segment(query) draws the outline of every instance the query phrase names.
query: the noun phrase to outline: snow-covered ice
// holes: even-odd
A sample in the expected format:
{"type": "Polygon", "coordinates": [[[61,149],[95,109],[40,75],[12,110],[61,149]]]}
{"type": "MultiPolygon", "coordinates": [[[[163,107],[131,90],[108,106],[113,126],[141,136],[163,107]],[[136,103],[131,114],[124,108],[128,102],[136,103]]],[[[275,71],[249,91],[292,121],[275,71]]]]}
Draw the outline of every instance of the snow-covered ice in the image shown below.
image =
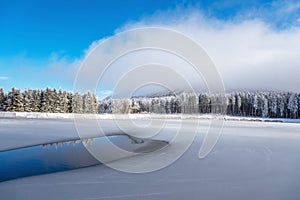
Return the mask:
{"type": "MultiPolygon", "coordinates": [[[[300,124],[265,122],[225,121],[222,134],[217,144],[210,154],[202,160],[198,159],[198,152],[210,122],[209,120],[200,120],[200,125],[194,142],[184,155],[171,165],[158,171],[144,174],[132,174],[117,171],[102,165],[57,173],[19,179],[0,183],[0,193],[1,199],[87,199],[91,200],[102,199],[250,199],[261,199],[270,200],[283,199],[296,200],[300,199],[300,155],[300,124]]],[[[1,150],[58,140],[62,140],[78,138],[73,119],[0,119],[0,146],[1,150]]],[[[167,124],[165,134],[156,136],[157,139],[168,139],[172,137],[176,128],[180,122],[180,119],[167,119],[167,124]]],[[[111,119],[100,120],[106,132],[114,133],[119,131],[111,119]]],[[[129,162],[138,163],[140,158],[139,156],[117,161],[125,164],[129,162]]],[[[88,129],[93,120],[84,119],[78,122],[88,129]]],[[[195,119],[184,119],[188,121],[184,130],[189,134],[189,124],[197,123],[195,119]]],[[[166,153],[172,153],[172,148],[181,145],[181,141],[177,141],[170,146],[170,150],[166,149],[166,153]]],[[[147,123],[146,119],[136,119],[140,124],[147,123]]],[[[95,135],[99,134],[92,131],[88,134],[95,135]]]]}

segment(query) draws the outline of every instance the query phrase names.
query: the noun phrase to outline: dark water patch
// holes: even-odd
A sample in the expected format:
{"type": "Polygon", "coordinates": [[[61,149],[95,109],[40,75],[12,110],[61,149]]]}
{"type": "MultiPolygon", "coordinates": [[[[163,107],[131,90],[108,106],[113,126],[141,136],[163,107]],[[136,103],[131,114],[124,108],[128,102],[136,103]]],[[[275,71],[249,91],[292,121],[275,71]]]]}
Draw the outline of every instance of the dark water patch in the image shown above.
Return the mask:
{"type": "MultiPolygon", "coordinates": [[[[5,181],[30,176],[50,173],[74,169],[96,165],[101,163],[90,154],[84,146],[88,145],[91,147],[106,146],[109,148],[108,141],[127,151],[138,153],[148,153],[162,148],[168,144],[166,142],[146,139],[139,139],[130,137],[127,135],[110,135],[112,136],[83,139],[81,140],[75,140],[45,144],[21,148],[0,152],[0,181],[5,181]]],[[[112,155],[111,161],[118,159],[112,155]]],[[[104,149],[105,151],[110,152],[110,149],[104,149]]]]}

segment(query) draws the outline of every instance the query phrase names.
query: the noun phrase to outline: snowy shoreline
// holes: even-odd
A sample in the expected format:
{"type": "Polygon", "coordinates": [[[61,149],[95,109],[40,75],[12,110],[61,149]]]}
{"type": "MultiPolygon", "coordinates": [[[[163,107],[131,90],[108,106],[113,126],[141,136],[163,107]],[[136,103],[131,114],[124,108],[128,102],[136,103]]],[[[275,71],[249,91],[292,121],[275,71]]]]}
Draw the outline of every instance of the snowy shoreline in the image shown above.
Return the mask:
{"type": "Polygon", "coordinates": [[[183,119],[181,120],[190,119],[200,119],[207,120],[222,119],[230,121],[244,121],[265,122],[269,122],[292,123],[300,123],[300,119],[273,118],[248,117],[236,116],[227,116],[207,114],[149,114],[128,114],[130,115],[122,114],[85,114],[63,113],[50,113],[28,112],[0,112],[0,118],[17,118],[40,119],[96,119],[129,119],[127,118],[134,119],[151,119],[149,118],[158,119],[183,119]]]}

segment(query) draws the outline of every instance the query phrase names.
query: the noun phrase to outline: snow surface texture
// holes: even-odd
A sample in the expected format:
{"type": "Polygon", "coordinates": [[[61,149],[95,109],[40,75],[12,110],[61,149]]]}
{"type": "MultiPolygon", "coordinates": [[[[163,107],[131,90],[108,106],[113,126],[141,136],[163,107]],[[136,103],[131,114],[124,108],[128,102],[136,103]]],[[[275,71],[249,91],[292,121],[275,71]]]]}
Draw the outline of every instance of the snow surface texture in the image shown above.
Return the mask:
{"type": "MultiPolygon", "coordinates": [[[[88,200],[107,199],[204,199],[238,199],[250,199],[279,200],[283,199],[300,200],[300,159],[299,155],[300,149],[300,124],[296,124],[232,121],[226,121],[221,137],[214,149],[205,159],[199,160],[198,155],[199,149],[209,125],[210,120],[200,120],[200,125],[194,143],[183,156],[170,166],[155,172],[143,174],[132,174],[119,172],[102,165],[57,173],[19,179],[0,183],[0,199],[84,199],[88,200]]],[[[0,119],[0,144],[1,150],[15,147],[41,143],[53,140],[68,139],[77,137],[73,119],[0,119]]],[[[167,139],[174,136],[174,130],[181,121],[177,119],[168,119],[165,132],[161,135],[156,136],[157,139],[167,139]]],[[[112,132],[118,131],[112,120],[100,120],[105,130],[112,132]]],[[[118,162],[131,162],[139,164],[139,156],[117,161],[118,162]]],[[[177,147],[182,142],[178,141],[170,146],[170,150],[177,147]]],[[[88,127],[91,120],[81,120],[88,127]]],[[[190,134],[189,127],[185,127],[186,135],[190,134]]],[[[148,121],[138,119],[140,125],[148,121]]],[[[196,120],[189,120],[189,123],[196,123],[196,120]]],[[[173,153],[167,149],[166,152],[173,153]]]]}

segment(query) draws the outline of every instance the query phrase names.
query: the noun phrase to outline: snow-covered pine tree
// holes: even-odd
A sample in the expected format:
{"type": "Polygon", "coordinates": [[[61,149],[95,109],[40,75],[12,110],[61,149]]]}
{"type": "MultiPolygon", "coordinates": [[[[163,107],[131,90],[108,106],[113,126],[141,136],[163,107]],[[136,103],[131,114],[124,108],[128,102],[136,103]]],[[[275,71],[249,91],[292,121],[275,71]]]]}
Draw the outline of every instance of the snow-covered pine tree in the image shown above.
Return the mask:
{"type": "Polygon", "coordinates": [[[12,110],[10,111],[16,112],[20,112],[24,111],[23,97],[19,89],[13,88],[12,89],[12,110]]]}
{"type": "Polygon", "coordinates": [[[180,97],[176,96],[175,101],[175,113],[182,113],[182,109],[181,111],[182,107],[182,101],[180,97]]]}
{"type": "Polygon", "coordinates": [[[41,91],[39,89],[35,89],[34,91],[33,89],[33,101],[30,102],[30,104],[32,108],[32,112],[39,112],[39,108],[41,101],[41,91]]]}
{"type": "Polygon", "coordinates": [[[93,108],[92,113],[95,114],[99,113],[99,110],[98,112],[99,108],[99,103],[96,95],[94,94],[92,94],[92,106],[93,108]]]}
{"type": "Polygon", "coordinates": [[[237,107],[236,108],[237,112],[236,113],[237,115],[241,115],[241,111],[242,101],[241,97],[239,93],[236,93],[236,100],[237,104],[236,105],[237,107]]]}
{"type": "Polygon", "coordinates": [[[199,99],[198,95],[197,95],[194,93],[189,93],[184,95],[184,100],[186,103],[184,105],[185,108],[184,109],[185,111],[184,112],[192,114],[197,113],[199,113],[199,99]]]}
{"type": "Polygon", "coordinates": [[[288,107],[290,115],[289,117],[292,118],[297,118],[298,114],[298,104],[297,95],[294,93],[290,95],[288,102],[288,107]]]}
{"type": "Polygon", "coordinates": [[[157,99],[158,98],[152,98],[151,101],[150,113],[157,113],[158,111],[157,106],[158,108],[157,103],[158,105],[157,99]]]}
{"type": "Polygon", "coordinates": [[[200,113],[206,114],[204,113],[210,113],[211,111],[211,98],[206,94],[201,94],[199,97],[199,107],[200,113]]]}
{"type": "Polygon", "coordinates": [[[51,92],[50,98],[49,98],[51,110],[52,113],[56,113],[60,112],[60,108],[59,106],[60,102],[59,102],[60,100],[58,96],[57,90],[54,88],[51,92]]]}
{"type": "Polygon", "coordinates": [[[170,104],[171,98],[170,97],[166,97],[166,99],[164,100],[166,100],[165,104],[165,108],[166,114],[170,114],[171,112],[171,102],[170,104]]]}
{"type": "Polygon", "coordinates": [[[106,109],[107,114],[108,113],[112,113],[112,100],[110,99],[107,100],[106,109]]]}
{"type": "Polygon", "coordinates": [[[266,97],[263,93],[262,98],[262,103],[263,101],[262,108],[262,117],[264,118],[268,117],[268,108],[269,110],[268,106],[268,102],[267,95],[266,97]]]}
{"type": "Polygon", "coordinates": [[[60,89],[57,95],[57,112],[62,113],[67,113],[68,111],[68,101],[67,92],[65,91],[63,91],[60,89]]]}
{"type": "Polygon", "coordinates": [[[87,93],[83,95],[83,112],[86,113],[92,113],[94,112],[92,96],[90,92],[88,91],[87,93]]]}
{"type": "Polygon", "coordinates": [[[188,102],[188,98],[187,93],[184,92],[180,94],[178,98],[182,99],[181,100],[181,112],[183,113],[187,113],[189,112],[188,105],[189,107],[188,102]]]}
{"type": "Polygon", "coordinates": [[[140,108],[141,110],[139,100],[137,99],[132,98],[131,100],[130,113],[140,113],[140,108]]]}
{"type": "Polygon", "coordinates": [[[297,118],[300,118],[300,93],[297,94],[298,106],[298,114],[297,118]]]}
{"type": "Polygon", "coordinates": [[[72,103],[72,112],[75,113],[83,113],[83,98],[81,94],[77,92],[75,92],[74,96],[73,94],[72,103]]]}
{"type": "Polygon", "coordinates": [[[7,95],[6,94],[4,99],[3,106],[4,111],[8,111],[9,112],[13,111],[12,102],[13,104],[13,95],[12,91],[9,91],[7,95]]]}
{"type": "Polygon", "coordinates": [[[252,116],[257,116],[258,104],[258,98],[256,93],[254,93],[252,98],[253,100],[253,104],[252,108],[253,106],[252,113],[253,113],[252,116]]]}
{"type": "Polygon", "coordinates": [[[234,93],[232,93],[231,96],[232,102],[232,107],[231,105],[232,108],[232,112],[231,110],[232,115],[235,115],[236,113],[236,107],[237,101],[234,93]]]}
{"type": "Polygon", "coordinates": [[[151,113],[152,105],[152,99],[150,98],[146,98],[148,110],[149,113],[151,113]]]}
{"type": "Polygon", "coordinates": [[[64,113],[68,113],[68,102],[69,104],[68,100],[69,102],[68,97],[68,95],[66,91],[63,91],[62,94],[61,103],[60,101],[61,112],[64,113]]]}
{"type": "Polygon", "coordinates": [[[54,101],[56,105],[55,112],[60,113],[64,113],[62,106],[63,107],[62,103],[63,104],[62,100],[63,98],[63,93],[61,89],[59,89],[57,93],[57,95],[55,99],[54,100],[54,101]]]}
{"type": "Polygon", "coordinates": [[[243,93],[242,106],[242,112],[244,116],[251,116],[252,109],[251,94],[250,92],[245,92],[243,93]]]}
{"type": "Polygon", "coordinates": [[[162,97],[164,98],[160,98],[159,102],[160,106],[160,114],[166,114],[166,97],[162,97]]]}
{"type": "Polygon", "coordinates": [[[153,99],[151,105],[153,114],[154,113],[158,113],[156,114],[164,113],[165,106],[161,104],[163,103],[161,98],[159,97],[157,97],[153,99]]]}
{"type": "Polygon", "coordinates": [[[278,107],[279,113],[279,117],[284,117],[284,113],[285,107],[284,98],[282,94],[278,94],[277,97],[278,107]]]}
{"type": "Polygon", "coordinates": [[[41,98],[39,108],[39,112],[45,112],[49,111],[47,109],[47,105],[46,92],[47,91],[43,90],[41,92],[41,96],[40,100],[41,98]]]}
{"type": "Polygon", "coordinates": [[[72,92],[67,92],[68,106],[67,104],[68,109],[67,107],[67,113],[73,113],[73,107],[72,109],[73,101],[73,96],[72,92]]]}
{"type": "Polygon", "coordinates": [[[99,103],[99,113],[106,113],[106,100],[100,100],[99,103]]]}
{"type": "Polygon", "coordinates": [[[219,113],[223,113],[223,112],[226,108],[225,109],[226,104],[225,97],[221,94],[215,94],[214,96],[214,100],[215,102],[211,104],[214,105],[214,113],[221,114],[219,113]]]}
{"type": "Polygon", "coordinates": [[[0,88],[0,111],[4,111],[4,104],[5,96],[3,88],[0,88]]]}
{"type": "Polygon", "coordinates": [[[276,94],[272,93],[270,93],[269,96],[269,109],[270,117],[277,117],[278,104],[276,94]]]}
{"type": "Polygon", "coordinates": [[[226,112],[227,116],[230,112],[230,96],[227,94],[225,94],[225,100],[226,112]]]}
{"type": "MultiPolygon", "coordinates": [[[[176,107],[175,102],[175,97],[171,97],[170,101],[170,105],[171,113],[175,113],[176,108],[175,105],[176,107]]],[[[149,99],[149,101],[150,101],[150,100],[149,99]]]]}
{"type": "Polygon", "coordinates": [[[112,99],[104,99],[100,101],[99,108],[99,113],[112,113],[111,100],[112,99]]]}
{"type": "Polygon", "coordinates": [[[24,106],[24,111],[27,112],[33,112],[34,110],[33,105],[34,107],[33,103],[34,103],[33,91],[31,89],[27,89],[27,90],[23,92],[24,106]]]}
{"type": "Polygon", "coordinates": [[[111,102],[111,107],[112,113],[121,114],[126,114],[130,113],[131,101],[130,99],[112,99],[111,102]]]}
{"type": "Polygon", "coordinates": [[[210,104],[209,102],[210,108],[210,113],[216,113],[216,98],[215,94],[209,94],[208,96],[209,100],[210,104]]]}
{"type": "Polygon", "coordinates": [[[52,97],[51,91],[47,86],[46,90],[42,90],[41,93],[41,99],[40,108],[40,112],[51,112],[52,110],[51,106],[51,102],[50,100],[52,97]]]}

